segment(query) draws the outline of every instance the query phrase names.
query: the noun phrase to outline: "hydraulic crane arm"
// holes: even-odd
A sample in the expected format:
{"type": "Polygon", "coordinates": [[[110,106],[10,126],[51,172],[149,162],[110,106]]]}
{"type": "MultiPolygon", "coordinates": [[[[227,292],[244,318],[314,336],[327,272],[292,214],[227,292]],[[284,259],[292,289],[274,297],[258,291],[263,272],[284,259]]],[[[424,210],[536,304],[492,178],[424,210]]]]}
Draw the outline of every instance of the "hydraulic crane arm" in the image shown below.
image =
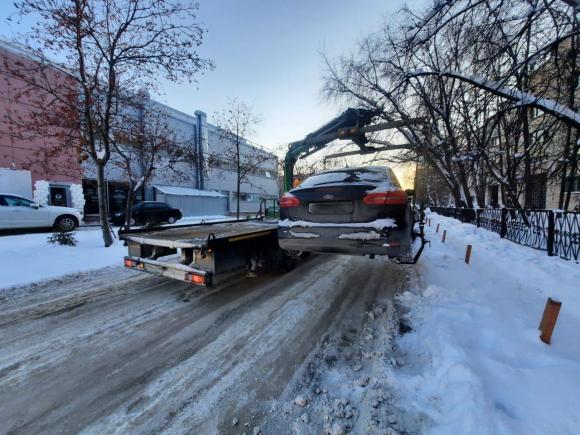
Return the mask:
{"type": "Polygon", "coordinates": [[[307,136],[302,140],[291,143],[284,162],[284,188],[286,192],[293,188],[294,168],[297,160],[308,156],[324,148],[331,142],[337,139],[345,139],[350,140],[360,148],[357,154],[364,154],[382,150],[367,146],[368,140],[365,133],[392,128],[400,127],[423,122],[422,118],[389,122],[373,125],[369,125],[377,115],[377,111],[359,108],[360,109],[349,108],[340,115],[307,136]]]}

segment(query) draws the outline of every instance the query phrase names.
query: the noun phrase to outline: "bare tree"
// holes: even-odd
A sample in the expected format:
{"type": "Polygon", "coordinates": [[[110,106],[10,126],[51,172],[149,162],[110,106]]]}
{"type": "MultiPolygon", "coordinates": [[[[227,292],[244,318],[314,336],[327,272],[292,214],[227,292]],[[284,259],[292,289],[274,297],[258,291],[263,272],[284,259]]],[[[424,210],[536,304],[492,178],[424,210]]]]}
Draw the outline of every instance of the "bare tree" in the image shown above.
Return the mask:
{"type": "Polygon", "coordinates": [[[198,157],[195,142],[192,138],[179,137],[169,124],[169,116],[164,109],[150,100],[148,94],[144,92],[140,92],[127,102],[123,116],[120,116],[118,126],[114,129],[111,140],[111,147],[112,153],[110,165],[121,170],[128,184],[128,191],[125,209],[125,228],[129,229],[132,224],[132,210],[136,194],[147,185],[154,176],[157,169],[163,168],[168,178],[179,180],[188,179],[193,171],[193,166],[198,157]]]}
{"type": "MultiPolygon", "coordinates": [[[[560,0],[452,0],[432,2],[432,7],[420,15],[404,9],[400,25],[388,26],[362,40],[355,53],[335,61],[328,60],[324,95],[376,110],[384,120],[421,116],[429,120],[427,129],[400,128],[398,133],[407,141],[406,145],[391,147],[400,151],[390,159],[402,161],[420,161],[433,167],[429,174],[436,174],[447,185],[457,204],[483,205],[488,181],[497,182],[501,187],[505,204],[521,208],[520,196],[529,202],[534,173],[541,171],[551,180],[559,179],[564,186],[568,174],[576,174],[580,115],[577,106],[578,73],[578,15],[560,0]],[[562,141],[562,130],[568,131],[562,141]]],[[[569,205],[561,188],[560,205],[569,205]]]]}
{"type": "Polygon", "coordinates": [[[263,164],[274,159],[270,154],[249,144],[247,140],[254,132],[254,128],[258,125],[261,119],[255,114],[250,106],[236,99],[230,99],[228,107],[216,114],[219,138],[222,146],[219,151],[208,156],[208,168],[221,168],[234,171],[236,175],[236,219],[240,218],[240,193],[242,183],[250,183],[249,176],[258,172],[263,164]]]}
{"type": "Polygon", "coordinates": [[[210,62],[199,57],[195,49],[202,43],[203,30],[196,19],[197,3],[188,1],[150,0],[24,0],[15,2],[20,16],[31,16],[37,20],[31,31],[23,38],[26,49],[34,58],[34,62],[23,62],[10,69],[11,73],[27,85],[19,94],[29,100],[31,95],[42,97],[32,99],[39,105],[28,121],[30,128],[40,134],[67,132],[67,141],[61,143],[60,150],[68,152],[71,148],[86,153],[96,168],[100,219],[105,247],[112,244],[106,202],[104,170],[111,157],[114,132],[122,118],[126,99],[142,88],[155,89],[161,78],[192,81],[196,73],[211,66],[210,62]],[[54,70],[66,73],[66,80],[54,80],[54,70]],[[49,57],[58,59],[62,64],[46,61],[49,57]]]}

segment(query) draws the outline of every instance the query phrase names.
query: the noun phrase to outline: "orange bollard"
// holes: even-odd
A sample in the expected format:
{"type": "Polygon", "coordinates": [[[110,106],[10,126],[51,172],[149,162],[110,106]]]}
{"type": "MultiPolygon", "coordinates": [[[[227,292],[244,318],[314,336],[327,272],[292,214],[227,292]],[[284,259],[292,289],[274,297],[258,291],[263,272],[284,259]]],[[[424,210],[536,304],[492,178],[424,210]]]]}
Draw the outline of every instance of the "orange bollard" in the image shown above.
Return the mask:
{"type": "Polygon", "coordinates": [[[546,304],[539,328],[541,332],[540,338],[545,344],[550,344],[553,331],[555,327],[561,306],[561,302],[557,300],[553,299],[549,297],[546,304]]]}
{"type": "Polygon", "coordinates": [[[465,257],[465,263],[468,264],[469,264],[472,251],[472,245],[467,245],[467,247],[465,257]]]}
{"type": "Polygon", "coordinates": [[[445,243],[446,235],[446,230],[444,230],[443,233],[442,239],[442,243],[445,243]]]}

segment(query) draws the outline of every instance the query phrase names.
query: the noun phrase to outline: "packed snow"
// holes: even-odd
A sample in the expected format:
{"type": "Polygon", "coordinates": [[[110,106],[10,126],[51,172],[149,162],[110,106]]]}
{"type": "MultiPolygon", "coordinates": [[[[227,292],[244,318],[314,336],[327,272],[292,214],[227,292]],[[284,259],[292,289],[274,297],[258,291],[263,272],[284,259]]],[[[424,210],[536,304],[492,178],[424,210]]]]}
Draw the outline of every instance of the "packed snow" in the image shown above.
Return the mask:
{"type": "Polygon", "coordinates": [[[367,193],[384,193],[398,190],[400,189],[391,182],[389,181],[387,182],[382,182],[376,185],[376,187],[370,190],[367,190],[367,193]]]}
{"type": "Polygon", "coordinates": [[[407,413],[418,415],[426,433],[439,434],[568,434],[577,433],[580,426],[580,348],[577,343],[580,326],[580,265],[500,238],[497,234],[430,213],[431,226],[426,228],[432,248],[426,248],[420,263],[420,276],[397,300],[404,313],[403,321],[414,330],[398,339],[398,349],[405,362],[404,367],[393,371],[392,385],[398,392],[407,413]],[[540,341],[538,327],[548,296],[563,302],[550,346],[540,341]],[[470,264],[463,262],[467,244],[474,246],[470,264]],[[447,231],[445,244],[440,241],[443,230],[447,231]],[[440,231],[436,234],[435,229],[439,223],[440,231]]]}
{"type": "Polygon", "coordinates": [[[374,231],[369,231],[371,232],[357,232],[341,234],[338,238],[339,239],[354,240],[373,240],[380,239],[380,234],[374,231]]]}
{"type": "Polygon", "coordinates": [[[377,230],[381,230],[384,228],[392,228],[396,227],[395,219],[390,218],[383,219],[378,219],[373,221],[367,222],[332,223],[327,223],[304,221],[292,221],[288,219],[280,220],[278,225],[285,228],[300,227],[330,227],[339,228],[343,227],[348,228],[372,228],[377,230]]]}
{"type": "Polygon", "coordinates": [[[290,236],[297,238],[302,238],[306,239],[315,238],[319,238],[320,236],[319,234],[306,232],[295,232],[291,231],[289,232],[290,236]]]}

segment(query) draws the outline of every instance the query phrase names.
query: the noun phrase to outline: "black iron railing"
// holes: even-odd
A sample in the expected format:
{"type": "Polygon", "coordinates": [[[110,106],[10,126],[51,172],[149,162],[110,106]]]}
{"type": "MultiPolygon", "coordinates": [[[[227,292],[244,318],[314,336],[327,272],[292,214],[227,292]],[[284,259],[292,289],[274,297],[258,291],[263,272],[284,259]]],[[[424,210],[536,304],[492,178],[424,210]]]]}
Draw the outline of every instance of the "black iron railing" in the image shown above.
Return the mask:
{"type": "Polygon", "coordinates": [[[551,256],[558,256],[565,259],[578,261],[580,257],[580,213],[546,210],[498,209],[491,208],[479,209],[444,207],[430,207],[431,210],[441,215],[455,218],[465,223],[469,223],[494,232],[507,239],[519,244],[546,251],[551,256]]]}

